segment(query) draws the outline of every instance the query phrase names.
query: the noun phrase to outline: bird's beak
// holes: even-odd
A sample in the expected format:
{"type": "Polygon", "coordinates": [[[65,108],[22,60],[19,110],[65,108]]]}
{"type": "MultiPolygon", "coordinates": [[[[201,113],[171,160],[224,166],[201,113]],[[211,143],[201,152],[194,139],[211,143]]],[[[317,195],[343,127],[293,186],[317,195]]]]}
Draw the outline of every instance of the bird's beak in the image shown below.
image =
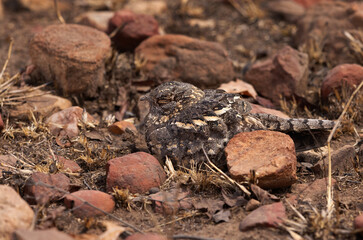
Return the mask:
{"type": "Polygon", "coordinates": [[[148,93],[146,94],[142,96],[141,96],[139,100],[142,101],[149,101],[150,99],[150,94],[148,93]]]}

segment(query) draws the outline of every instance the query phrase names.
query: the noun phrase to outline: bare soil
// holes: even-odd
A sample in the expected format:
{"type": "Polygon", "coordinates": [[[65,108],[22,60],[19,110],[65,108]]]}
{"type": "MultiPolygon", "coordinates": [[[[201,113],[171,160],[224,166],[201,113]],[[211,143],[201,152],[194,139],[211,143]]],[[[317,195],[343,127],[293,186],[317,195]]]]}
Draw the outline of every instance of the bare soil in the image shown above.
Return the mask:
{"type": "MultiPolygon", "coordinates": [[[[165,13],[156,17],[162,29],[167,33],[177,33],[201,39],[220,42],[227,50],[234,62],[236,75],[241,77],[245,68],[255,61],[270,55],[287,43],[294,47],[292,39],[297,27],[267,13],[263,16],[243,16],[228,1],[216,0],[189,0],[188,9],[181,8],[180,1],[168,0],[168,7],[165,13]],[[197,26],[191,26],[187,21],[193,18],[213,20],[216,25],[212,28],[201,28],[197,26]],[[201,13],[192,9],[203,9],[201,13]]],[[[21,131],[21,127],[31,126],[32,121],[9,119],[11,125],[18,130],[14,134],[14,138],[7,136],[0,137],[0,154],[12,153],[22,159],[33,162],[41,171],[49,172],[51,168],[49,161],[50,147],[54,153],[77,161],[84,171],[81,175],[69,175],[75,189],[91,189],[105,191],[106,174],[104,168],[107,160],[137,151],[148,151],[142,136],[127,134],[113,137],[112,142],[105,140],[106,130],[102,125],[94,130],[97,136],[82,131],[81,135],[87,139],[88,145],[83,142],[73,142],[71,147],[65,148],[58,146],[54,137],[49,134],[43,124],[39,122],[32,134],[21,131]],[[90,148],[90,161],[84,161],[85,151],[90,148]]],[[[131,209],[126,208],[124,202],[119,201],[114,215],[146,232],[159,232],[172,236],[181,234],[207,237],[217,239],[292,239],[286,230],[261,227],[244,232],[238,231],[239,222],[249,213],[242,207],[231,208],[231,221],[216,224],[203,213],[190,214],[184,211],[170,216],[154,213],[150,204],[132,204],[131,209]]],[[[0,63],[3,64],[6,60],[10,37],[14,39],[13,52],[7,69],[10,76],[22,70],[30,63],[27,45],[32,35],[50,24],[59,24],[53,11],[35,13],[30,11],[7,8],[4,19],[0,23],[0,63]]],[[[131,84],[140,80],[134,67],[132,53],[120,53],[121,66],[117,71],[125,76],[123,82],[116,82],[109,77],[109,88],[101,90],[98,99],[84,99],[83,106],[92,114],[99,117],[112,113],[123,111],[123,106],[127,106],[127,115],[137,117],[141,116],[136,104],[138,97],[149,88],[131,84]],[[113,89],[122,89],[121,94],[113,89]]],[[[355,169],[340,171],[332,176],[338,181],[334,192],[335,210],[330,229],[326,239],[359,239],[353,234],[342,233],[339,229],[349,232],[353,229],[353,219],[363,211],[363,195],[362,180],[355,169]]],[[[113,220],[108,216],[92,219],[76,219],[70,211],[62,211],[54,218],[50,217],[50,212],[64,204],[60,201],[46,206],[33,206],[34,210],[39,211],[35,229],[42,229],[54,226],[60,230],[75,235],[84,233],[99,234],[104,230],[98,223],[106,219],[113,220]]],[[[326,198],[325,194],[311,204],[311,208],[307,203],[302,203],[296,207],[308,219],[310,224],[302,233],[314,239],[323,239],[321,233],[326,227],[321,228],[312,224],[317,217],[313,214],[312,207],[320,211],[326,208],[326,198]]],[[[21,193],[26,176],[12,172],[3,174],[0,183],[12,186],[21,193]]],[[[342,146],[356,143],[352,132],[348,131],[340,134],[333,142],[332,148],[336,149],[342,146]]],[[[211,185],[202,191],[194,191],[191,196],[201,196],[207,198],[221,198],[221,187],[211,185]]],[[[312,183],[316,178],[312,172],[301,166],[298,169],[298,183],[312,183]]],[[[73,22],[75,17],[89,9],[77,7],[61,12],[67,23],[73,22]]],[[[292,189],[281,189],[270,192],[285,199],[292,189]]],[[[328,118],[320,106],[309,107],[313,114],[328,118]]],[[[9,109],[2,107],[2,115],[5,122],[9,109]]],[[[289,219],[297,219],[292,210],[288,209],[289,219]]],[[[56,94],[56,90],[51,85],[46,88],[56,94]]],[[[263,6],[269,1],[254,1],[263,6]]],[[[75,105],[80,99],[69,98],[75,105]]],[[[320,69],[325,66],[311,66],[312,69],[320,69]]],[[[193,189],[192,183],[183,187],[193,189]]],[[[40,82],[29,82],[29,84],[40,84],[40,82]]],[[[355,122],[355,127],[360,128],[355,122]]]]}

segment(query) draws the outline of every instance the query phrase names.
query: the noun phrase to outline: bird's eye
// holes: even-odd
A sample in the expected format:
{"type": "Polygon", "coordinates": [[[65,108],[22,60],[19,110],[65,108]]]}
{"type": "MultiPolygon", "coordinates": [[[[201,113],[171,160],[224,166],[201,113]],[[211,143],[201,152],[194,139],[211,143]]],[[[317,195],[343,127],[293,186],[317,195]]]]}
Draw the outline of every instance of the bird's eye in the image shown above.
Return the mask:
{"type": "Polygon", "coordinates": [[[169,98],[161,98],[157,100],[157,102],[159,105],[163,105],[168,103],[172,100],[169,98]]]}

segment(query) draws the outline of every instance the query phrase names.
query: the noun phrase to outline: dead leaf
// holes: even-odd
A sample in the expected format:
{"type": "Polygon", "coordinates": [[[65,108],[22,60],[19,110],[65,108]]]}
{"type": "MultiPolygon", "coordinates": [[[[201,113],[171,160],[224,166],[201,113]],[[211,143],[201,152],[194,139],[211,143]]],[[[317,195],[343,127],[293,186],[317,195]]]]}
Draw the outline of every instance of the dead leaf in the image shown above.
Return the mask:
{"type": "Polygon", "coordinates": [[[245,82],[241,80],[237,79],[236,81],[233,81],[226,83],[220,85],[219,89],[223,89],[224,90],[228,93],[233,93],[253,97],[255,100],[257,96],[257,93],[252,85],[245,82]]]}
{"type": "Polygon", "coordinates": [[[241,195],[240,193],[236,192],[233,194],[229,194],[224,191],[222,191],[222,194],[225,204],[229,206],[229,207],[242,206],[246,205],[248,201],[242,196],[241,195]]]}
{"type": "Polygon", "coordinates": [[[256,195],[257,198],[261,203],[263,205],[269,204],[281,200],[276,196],[274,195],[269,193],[265,190],[264,190],[258,186],[253,184],[251,184],[251,188],[252,192],[256,195]]]}
{"type": "Polygon", "coordinates": [[[194,200],[193,205],[195,209],[207,212],[207,215],[211,218],[217,211],[221,211],[223,209],[224,201],[217,199],[199,199],[198,201],[195,201],[194,200]]]}
{"type": "Polygon", "coordinates": [[[102,134],[97,131],[90,131],[92,132],[87,132],[86,131],[85,136],[88,138],[92,140],[96,140],[103,141],[105,140],[104,136],[102,136],[102,134]]]}

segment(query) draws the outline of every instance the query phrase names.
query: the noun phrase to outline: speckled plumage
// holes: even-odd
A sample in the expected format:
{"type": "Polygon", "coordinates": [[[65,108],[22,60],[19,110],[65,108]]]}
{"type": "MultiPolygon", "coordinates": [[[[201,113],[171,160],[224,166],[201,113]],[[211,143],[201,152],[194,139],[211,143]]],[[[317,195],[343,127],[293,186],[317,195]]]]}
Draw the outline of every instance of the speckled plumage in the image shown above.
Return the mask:
{"type": "Polygon", "coordinates": [[[223,165],[222,159],[224,148],[230,139],[237,133],[263,129],[282,131],[287,132],[292,131],[297,132],[316,129],[328,129],[334,127],[334,122],[328,120],[306,119],[284,119],[268,114],[252,114],[250,104],[242,99],[238,94],[231,94],[227,93],[222,90],[202,90],[188,83],[176,82],[168,82],[158,86],[142,98],[150,102],[150,110],[144,122],[146,140],[150,149],[153,154],[157,155],[160,159],[166,156],[170,157],[175,164],[189,166],[192,159],[198,163],[205,160],[205,156],[202,150],[202,146],[206,151],[210,159],[219,165],[223,165]]]}

